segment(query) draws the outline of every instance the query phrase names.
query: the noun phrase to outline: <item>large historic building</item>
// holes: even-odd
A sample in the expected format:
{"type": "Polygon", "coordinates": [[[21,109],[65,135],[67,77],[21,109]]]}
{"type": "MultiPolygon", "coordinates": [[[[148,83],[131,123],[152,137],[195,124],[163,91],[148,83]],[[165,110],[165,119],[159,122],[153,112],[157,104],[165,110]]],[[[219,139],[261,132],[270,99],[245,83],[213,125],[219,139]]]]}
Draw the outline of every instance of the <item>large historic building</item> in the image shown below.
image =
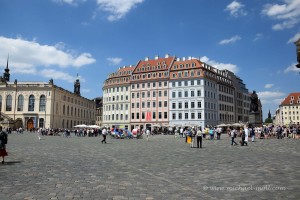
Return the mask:
{"type": "Polygon", "coordinates": [[[103,90],[103,125],[107,127],[114,127],[125,128],[129,129],[130,127],[130,87],[130,80],[132,72],[135,67],[133,66],[124,66],[120,67],[118,71],[110,74],[107,80],[105,80],[103,90]]]}
{"type": "Polygon", "coordinates": [[[8,63],[5,72],[1,78],[0,85],[0,109],[1,113],[0,122],[2,126],[15,128],[22,127],[28,129],[32,129],[41,127],[44,128],[66,128],[70,129],[77,124],[95,124],[95,105],[94,101],[88,99],[80,96],[80,82],[78,78],[74,83],[74,93],[55,85],[52,79],[48,82],[18,82],[16,79],[14,82],[10,82],[10,77],[8,63]]]}
{"type": "Polygon", "coordinates": [[[296,92],[294,93],[290,93],[282,102],[279,106],[279,107],[276,111],[275,122],[273,122],[277,125],[291,125],[295,124],[299,125],[300,121],[300,92],[296,92]]]}
{"type": "Polygon", "coordinates": [[[109,75],[104,83],[103,90],[103,125],[110,127],[122,127],[131,129],[136,128],[144,128],[156,126],[193,126],[213,126],[223,123],[248,122],[249,118],[250,102],[250,95],[243,81],[233,73],[227,70],[219,70],[203,62],[197,58],[189,57],[180,58],[166,54],[165,57],[155,56],[153,60],[148,57],[139,61],[135,66],[125,67],[121,67],[115,72],[109,75]]]}

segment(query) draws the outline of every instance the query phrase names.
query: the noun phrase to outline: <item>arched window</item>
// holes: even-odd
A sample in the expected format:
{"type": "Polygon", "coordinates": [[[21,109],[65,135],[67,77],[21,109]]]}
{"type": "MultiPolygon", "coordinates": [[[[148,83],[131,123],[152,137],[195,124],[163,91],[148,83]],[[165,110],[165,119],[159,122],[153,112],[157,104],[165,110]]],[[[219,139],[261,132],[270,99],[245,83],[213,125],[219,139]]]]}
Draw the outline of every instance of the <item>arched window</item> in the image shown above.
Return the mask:
{"type": "Polygon", "coordinates": [[[23,95],[19,95],[18,98],[17,112],[18,111],[23,111],[24,98],[23,95]]]}
{"type": "Polygon", "coordinates": [[[45,111],[46,109],[46,99],[45,95],[41,95],[40,98],[39,111],[45,111]]]}
{"type": "Polygon", "coordinates": [[[6,98],[6,111],[12,111],[12,96],[10,95],[9,94],[6,98]]]}
{"type": "Polygon", "coordinates": [[[34,111],[35,98],[34,95],[30,95],[29,97],[28,110],[29,111],[34,111]]]}

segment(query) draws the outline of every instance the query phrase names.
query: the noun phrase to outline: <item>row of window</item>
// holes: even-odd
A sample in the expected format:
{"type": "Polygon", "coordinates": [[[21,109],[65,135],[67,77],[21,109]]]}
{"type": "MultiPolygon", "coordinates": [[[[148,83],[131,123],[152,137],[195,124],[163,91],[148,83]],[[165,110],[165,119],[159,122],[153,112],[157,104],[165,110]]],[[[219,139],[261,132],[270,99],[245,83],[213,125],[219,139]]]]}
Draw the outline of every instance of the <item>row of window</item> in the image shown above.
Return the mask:
{"type": "MultiPolygon", "coordinates": [[[[162,92],[163,94],[163,96],[166,97],[168,96],[168,91],[166,90],[162,91],[152,91],[152,97],[156,97],[157,92],[158,93],[158,97],[162,97],[162,92]]],[[[145,98],[146,93],[144,92],[132,92],[131,95],[132,99],[134,99],[136,95],[136,98],[140,98],[140,94],[141,94],[141,98],[145,98]]],[[[151,97],[151,93],[149,90],[147,93],[147,98],[150,98],[151,97]]]]}
{"type": "Polygon", "coordinates": [[[124,114],[126,115],[120,114],[121,115],[117,114],[113,114],[111,115],[105,115],[102,117],[106,120],[104,121],[109,121],[113,120],[111,121],[118,120],[122,120],[120,121],[124,120],[128,120],[128,114],[124,114]]]}
{"type": "Polygon", "coordinates": [[[230,97],[226,95],[220,94],[219,95],[219,101],[225,101],[223,102],[233,103],[234,101],[233,97],[230,97]]]}
{"type": "Polygon", "coordinates": [[[73,103],[73,102],[78,105],[81,106],[88,108],[94,108],[93,105],[94,104],[91,104],[78,100],[75,98],[75,100],[71,97],[66,97],[66,95],[62,95],[64,96],[61,96],[61,99],[64,101],[70,102],[73,103]]]}
{"type": "Polygon", "coordinates": [[[119,110],[128,110],[128,104],[113,104],[111,105],[107,105],[104,107],[104,111],[119,110]]]}
{"type": "MultiPolygon", "coordinates": [[[[234,112],[234,107],[229,105],[221,104],[219,104],[219,110],[224,111],[234,112]]],[[[239,112],[239,107],[238,110],[239,112]]]]}
{"type": "Polygon", "coordinates": [[[200,112],[198,113],[172,113],[172,118],[173,120],[177,120],[178,118],[178,120],[185,119],[196,119],[197,116],[197,119],[202,119],[202,113],[200,112]],[[184,115],[184,119],[183,117],[184,115]]]}
{"type": "MultiPolygon", "coordinates": [[[[141,112],[141,119],[145,119],[146,118],[147,120],[156,119],[156,114],[157,112],[151,112],[153,113],[147,112],[149,113],[141,112]],[[152,117],[151,115],[152,113],[152,117]]],[[[168,119],[168,112],[158,112],[158,120],[159,119],[168,119]]],[[[140,119],[140,113],[131,113],[131,120],[138,119],[136,120],[140,119]]]]}
{"type": "MultiPolygon", "coordinates": [[[[23,111],[24,109],[24,97],[23,95],[19,95],[17,99],[17,111],[23,111]]],[[[5,111],[12,111],[12,97],[11,95],[7,95],[6,97],[5,104],[5,111]]],[[[35,97],[34,95],[30,95],[29,97],[28,104],[28,111],[34,111],[35,107],[35,97]]],[[[41,95],[39,101],[39,111],[45,111],[46,103],[46,99],[45,95],[41,95]]],[[[2,110],[2,97],[0,94],[0,107],[2,110]]]]}
{"type": "MultiPolygon", "coordinates": [[[[124,99],[124,95],[119,95],[121,96],[116,95],[118,96],[107,97],[103,99],[107,100],[104,102],[118,101],[119,101],[119,96],[120,98],[120,100],[123,101],[124,99]]],[[[128,95],[125,95],[125,100],[128,101],[128,95]]]]}
{"type": "Polygon", "coordinates": [[[117,92],[122,91],[120,92],[127,91],[128,91],[128,86],[122,86],[118,87],[115,87],[107,89],[106,89],[102,92],[106,93],[117,92]]]}
{"type": "MultiPolygon", "coordinates": [[[[162,78],[162,77],[167,78],[169,76],[169,72],[167,71],[163,72],[156,72],[145,74],[140,75],[142,74],[133,75],[132,78],[132,80],[137,80],[141,79],[143,80],[147,78],[149,79],[152,78],[157,78],[155,77],[162,78]]],[[[153,87],[155,87],[154,85],[153,87]]]]}
{"type": "Polygon", "coordinates": [[[234,91],[232,88],[222,85],[219,85],[219,91],[229,94],[233,95],[234,91]]]}
{"type": "MultiPolygon", "coordinates": [[[[146,84],[148,89],[149,88],[151,87],[151,83],[148,82],[147,84],[145,83],[143,83],[139,84],[141,83],[133,84],[131,85],[131,89],[136,89],[134,88],[139,89],[140,87],[142,88],[146,88],[146,84]]],[[[162,87],[163,84],[165,88],[166,87],[168,86],[168,82],[166,81],[162,83],[161,81],[159,82],[158,83],[158,87],[162,87]]],[[[156,87],[156,83],[158,82],[153,82],[152,85],[152,87],[156,87]]]]}
{"type": "MultiPolygon", "coordinates": [[[[44,112],[46,109],[46,97],[45,95],[41,95],[39,99],[39,112],[44,112]]],[[[24,97],[23,95],[19,95],[17,99],[17,104],[16,111],[24,111],[24,97]]],[[[74,116],[83,117],[85,118],[88,117],[88,111],[87,111],[84,109],[79,109],[74,108],[74,116]]],[[[28,101],[28,111],[35,111],[35,97],[34,95],[30,95],[28,101]]],[[[6,99],[5,110],[6,111],[12,111],[12,97],[11,95],[7,95],[6,99]]],[[[69,115],[73,116],[73,107],[70,108],[68,105],[66,109],[66,107],[67,106],[63,105],[63,115],[69,115]]],[[[59,107],[57,102],[56,105],[56,114],[59,114],[59,107]]],[[[2,97],[0,94],[0,106],[2,109],[2,97]]],[[[90,110],[89,114],[89,118],[92,118],[92,113],[90,110]]]]}
{"type": "MultiPolygon", "coordinates": [[[[147,101],[149,102],[143,102],[141,103],[141,107],[144,108],[147,106],[147,108],[150,108],[151,106],[151,102],[147,101]]],[[[163,105],[164,107],[168,107],[168,102],[166,101],[163,102],[161,101],[158,102],[158,107],[160,108],[162,107],[162,103],[164,103],[163,105]]],[[[131,108],[136,108],[134,107],[139,108],[140,108],[140,104],[138,101],[137,103],[133,103],[131,104],[131,108]]],[[[152,104],[152,108],[155,108],[156,106],[156,101],[153,101],[152,104]]]]}

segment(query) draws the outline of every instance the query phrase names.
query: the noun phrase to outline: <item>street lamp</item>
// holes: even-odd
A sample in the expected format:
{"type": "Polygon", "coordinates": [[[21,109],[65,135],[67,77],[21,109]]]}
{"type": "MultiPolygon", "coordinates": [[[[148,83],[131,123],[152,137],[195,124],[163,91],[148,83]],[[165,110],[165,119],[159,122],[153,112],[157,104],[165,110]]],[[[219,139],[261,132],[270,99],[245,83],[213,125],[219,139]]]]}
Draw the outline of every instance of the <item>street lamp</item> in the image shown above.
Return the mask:
{"type": "Polygon", "coordinates": [[[44,112],[45,111],[44,124],[44,130],[46,127],[46,105],[47,101],[45,96],[45,103],[44,110],[45,108],[44,112]]]}
{"type": "Polygon", "coordinates": [[[298,68],[300,68],[300,39],[299,39],[295,42],[296,48],[297,46],[296,52],[297,50],[297,58],[298,64],[295,66],[298,68]]]}

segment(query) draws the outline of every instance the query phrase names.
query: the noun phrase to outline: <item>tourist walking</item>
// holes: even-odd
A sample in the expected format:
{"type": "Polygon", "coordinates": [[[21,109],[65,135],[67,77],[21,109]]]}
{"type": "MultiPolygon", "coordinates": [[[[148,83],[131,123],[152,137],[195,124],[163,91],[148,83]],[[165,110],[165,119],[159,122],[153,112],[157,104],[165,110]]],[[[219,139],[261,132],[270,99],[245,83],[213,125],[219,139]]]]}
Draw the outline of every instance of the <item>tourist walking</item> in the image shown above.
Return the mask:
{"type": "Polygon", "coordinates": [[[148,129],[147,127],[146,133],[147,141],[149,141],[150,133],[149,127],[148,129]]]}
{"type": "Polygon", "coordinates": [[[39,140],[41,140],[42,130],[42,128],[39,128],[37,131],[37,135],[39,140]]]}
{"type": "Polygon", "coordinates": [[[4,161],[4,157],[8,155],[6,151],[6,145],[8,140],[7,137],[7,133],[3,131],[2,130],[2,126],[0,126],[0,155],[2,158],[2,164],[4,164],[5,160],[4,161]]]}
{"type": "Polygon", "coordinates": [[[196,134],[197,146],[197,148],[202,148],[202,130],[200,126],[196,134]]]}
{"type": "Polygon", "coordinates": [[[101,141],[102,145],[104,142],[106,145],[106,139],[107,131],[105,127],[104,127],[102,131],[103,140],[101,141]]]}
{"type": "Polygon", "coordinates": [[[245,131],[246,132],[247,131],[249,135],[249,131],[250,133],[250,134],[252,142],[254,142],[255,138],[255,131],[256,133],[255,128],[250,128],[249,130],[246,126],[245,131]]]}
{"type": "Polygon", "coordinates": [[[248,135],[248,128],[247,131],[247,141],[246,138],[246,131],[241,129],[241,138],[242,136],[241,146],[244,146],[246,144],[247,147],[248,135]]]}
{"type": "Polygon", "coordinates": [[[217,129],[217,140],[220,140],[221,135],[222,131],[222,128],[220,127],[218,128],[217,129]]]}
{"type": "Polygon", "coordinates": [[[231,142],[232,140],[231,145],[235,144],[236,145],[238,144],[235,142],[236,134],[237,136],[236,131],[237,130],[233,129],[230,131],[231,137],[231,142]]]}

